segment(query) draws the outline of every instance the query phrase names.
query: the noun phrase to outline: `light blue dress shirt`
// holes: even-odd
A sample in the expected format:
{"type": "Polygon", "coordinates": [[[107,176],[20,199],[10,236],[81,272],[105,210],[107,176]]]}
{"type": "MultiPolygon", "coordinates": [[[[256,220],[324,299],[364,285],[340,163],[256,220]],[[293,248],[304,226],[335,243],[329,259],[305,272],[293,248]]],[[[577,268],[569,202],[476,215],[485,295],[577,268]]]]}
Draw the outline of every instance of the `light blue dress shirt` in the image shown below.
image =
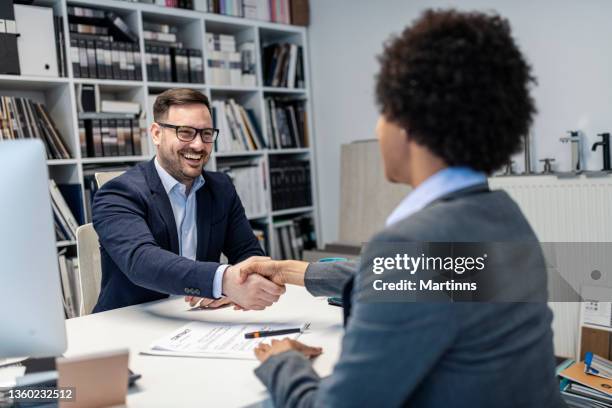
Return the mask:
{"type": "MultiPolygon", "coordinates": [[[[186,186],[178,181],[163,168],[155,157],[155,167],[170,201],[176,225],[179,244],[179,255],[196,261],[197,247],[197,211],[196,192],[205,185],[205,181],[202,175],[195,179],[190,190],[188,195],[186,195],[186,186]]],[[[213,295],[216,299],[222,296],[222,280],[224,272],[228,265],[220,265],[216,270],[213,282],[213,295]]]]}
{"type": "Polygon", "coordinates": [[[407,195],[387,218],[386,225],[389,226],[409,216],[422,209],[429,204],[439,198],[450,193],[469,187],[487,182],[487,178],[485,173],[479,172],[467,167],[448,167],[439,171],[428,178],[407,195]]]}

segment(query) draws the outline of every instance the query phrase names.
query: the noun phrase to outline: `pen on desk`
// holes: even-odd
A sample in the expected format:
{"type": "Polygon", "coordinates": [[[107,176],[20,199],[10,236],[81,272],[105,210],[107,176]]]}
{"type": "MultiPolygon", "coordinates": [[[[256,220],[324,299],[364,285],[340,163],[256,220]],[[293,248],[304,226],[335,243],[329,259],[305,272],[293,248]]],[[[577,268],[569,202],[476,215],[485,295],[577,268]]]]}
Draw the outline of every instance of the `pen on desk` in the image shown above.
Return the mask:
{"type": "Polygon", "coordinates": [[[260,331],[245,333],[245,339],[251,339],[263,337],[275,336],[289,334],[298,333],[302,332],[302,328],[292,328],[288,329],[275,330],[265,331],[260,331]]]}

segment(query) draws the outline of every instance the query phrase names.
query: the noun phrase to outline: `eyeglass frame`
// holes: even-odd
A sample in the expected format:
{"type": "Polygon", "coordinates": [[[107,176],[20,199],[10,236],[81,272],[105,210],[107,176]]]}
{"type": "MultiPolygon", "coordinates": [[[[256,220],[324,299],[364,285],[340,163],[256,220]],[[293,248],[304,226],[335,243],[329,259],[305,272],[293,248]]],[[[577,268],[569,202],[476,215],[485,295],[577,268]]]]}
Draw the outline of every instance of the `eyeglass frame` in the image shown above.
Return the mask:
{"type": "Polygon", "coordinates": [[[169,128],[175,130],[175,134],[178,140],[182,142],[189,143],[193,141],[199,134],[203,143],[210,144],[215,143],[218,137],[219,133],[219,128],[195,128],[190,126],[182,125],[174,125],[161,122],[153,122],[164,128],[169,128]],[[195,134],[191,140],[184,140],[179,137],[179,128],[188,128],[194,130],[195,134]],[[203,132],[206,130],[213,130],[213,140],[209,142],[204,140],[204,136],[203,132]]]}

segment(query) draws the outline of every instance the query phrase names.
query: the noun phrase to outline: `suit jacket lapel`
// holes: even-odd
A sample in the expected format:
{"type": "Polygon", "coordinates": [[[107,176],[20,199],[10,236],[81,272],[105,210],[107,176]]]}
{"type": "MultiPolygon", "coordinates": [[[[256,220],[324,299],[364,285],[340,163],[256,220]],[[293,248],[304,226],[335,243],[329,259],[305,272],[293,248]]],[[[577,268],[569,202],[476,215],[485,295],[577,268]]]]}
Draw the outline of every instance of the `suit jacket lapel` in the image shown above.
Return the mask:
{"type": "Polygon", "coordinates": [[[176,225],[170,201],[155,167],[154,158],[146,164],[146,173],[147,181],[153,195],[153,199],[152,206],[155,207],[164,222],[167,229],[171,251],[179,255],[179,245],[176,225]]]}
{"type": "MultiPolygon", "coordinates": [[[[197,207],[196,211],[197,225],[197,259],[200,260],[206,259],[211,231],[212,209],[212,197],[209,188],[209,182],[206,182],[196,193],[196,197],[197,207]]],[[[204,176],[206,180],[206,176],[204,172],[204,176]]]]}

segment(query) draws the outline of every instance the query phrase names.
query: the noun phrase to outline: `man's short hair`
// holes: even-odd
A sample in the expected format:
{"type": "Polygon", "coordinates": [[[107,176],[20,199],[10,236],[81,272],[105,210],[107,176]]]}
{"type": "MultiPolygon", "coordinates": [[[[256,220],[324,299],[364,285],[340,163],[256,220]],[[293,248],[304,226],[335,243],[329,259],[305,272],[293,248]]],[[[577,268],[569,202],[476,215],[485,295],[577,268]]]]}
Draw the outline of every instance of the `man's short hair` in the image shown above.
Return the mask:
{"type": "Polygon", "coordinates": [[[174,88],[165,91],[156,98],[153,108],[154,121],[161,121],[165,119],[171,106],[176,105],[199,104],[205,105],[210,112],[210,103],[207,96],[200,92],[199,91],[187,88],[174,88]]]}
{"type": "Polygon", "coordinates": [[[529,66],[511,35],[510,23],[499,15],[476,12],[460,12],[453,10],[428,10],[398,36],[393,37],[385,44],[384,53],[378,58],[382,66],[377,77],[376,96],[379,107],[386,119],[405,129],[415,142],[427,148],[451,166],[468,166],[476,170],[490,173],[507,163],[512,155],[521,150],[523,139],[528,133],[536,108],[530,93],[530,85],[535,82],[529,66]]]}

